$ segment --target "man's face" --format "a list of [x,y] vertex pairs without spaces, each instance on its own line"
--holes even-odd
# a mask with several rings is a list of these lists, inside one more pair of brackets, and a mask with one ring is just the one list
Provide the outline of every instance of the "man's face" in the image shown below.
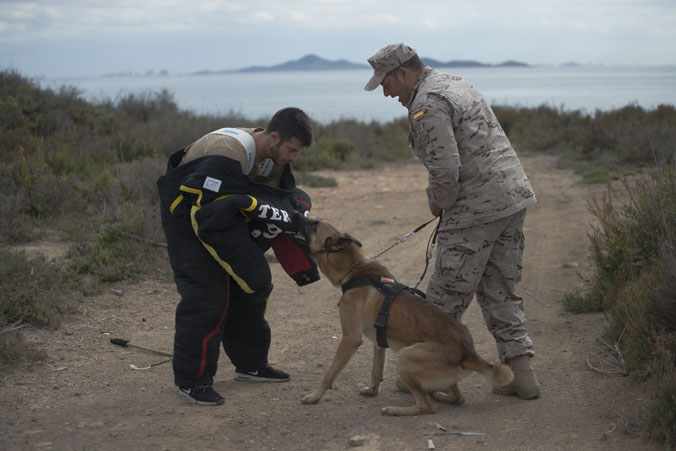
[[408,104],[412,93],[412,88],[403,75],[407,75],[397,70],[390,73],[385,77],[381,83],[384,96],[393,98],[398,97],[398,101],[406,108]]
[[293,137],[283,142],[279,142],[270,147],[269,153],[272,160],[279,165],[283,165],[295,161],[300,152],[305,148],[297,138]]

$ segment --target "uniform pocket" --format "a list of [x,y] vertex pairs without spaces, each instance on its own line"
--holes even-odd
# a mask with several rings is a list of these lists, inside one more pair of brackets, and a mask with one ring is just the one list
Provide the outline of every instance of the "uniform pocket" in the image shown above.
[[485,240],[477,240],[446,245],[440,243],[439,254],[436,265],[436,273],[441,276],[445,288],[449,290],[464,293],[470,293],[474,291],[483,272],[485,258],[482,258]]

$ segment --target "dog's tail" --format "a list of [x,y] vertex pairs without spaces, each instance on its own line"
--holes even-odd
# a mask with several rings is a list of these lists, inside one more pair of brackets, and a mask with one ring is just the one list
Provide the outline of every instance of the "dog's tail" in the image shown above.
[[461,366],[465,369],[477,372],[483,375],[492,386],[501,387],[507,385],[514,379],[514,373],[508,365],[498,363],[492,364],[487,362],[474,351],[461,362]]

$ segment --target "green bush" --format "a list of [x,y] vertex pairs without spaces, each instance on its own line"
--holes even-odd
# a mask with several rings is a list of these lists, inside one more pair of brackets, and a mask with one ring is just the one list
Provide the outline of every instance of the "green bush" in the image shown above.
[[69,293],[75,286],[72,279],[67,277],[61,267],[54,263],[47,262],[44,257],[28,258],[24,252],[11,252],[0,249],[0,328],[18,321],[22,321],[37,326],[54,326],[58,324],[58,314],[69,311],[73,305]]
[[27,324],[37,327],[55,327],[59,325],[62,314],[74,311],[76,306],[75,299],[79,298],[75,281],[67,276],[61,267],[53,262],[47,262],[44,257],[28,258],[24,252],[13,252],[0,250],[0,329],[12,332],[0,335],[0,368],[7,365],[33,360],[42,360],[47,354],[24,340],[22,335],[15,331]]
[[610,186],[602,199],[591,203],[591,209],[598,221],[590,234],[591,246],[596,268],[596,275],[587,294],[567,293],[564,297],[564,306],[570,311],[578,312],[603,310],[608,320],[606,334],[611,341],[620,341],[626,371],[644,371],[654,376],[654,398],[652,408],[653,426],[657,434],[664,439],[668,447],[673,446],[675,437],[674,419],[676,415],[676,352],[676,254],[674,249],[676,225],[676,185],[674,169],[663,166],[657,169],[643,171],[639,176],[622,180],[623,192]]

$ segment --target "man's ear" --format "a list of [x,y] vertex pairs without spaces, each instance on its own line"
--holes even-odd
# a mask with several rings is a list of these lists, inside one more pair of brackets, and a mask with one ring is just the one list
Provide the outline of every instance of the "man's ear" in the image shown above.
[[274,131],[271,131],[269,135],[273,146],[280,144],[281,138],[280,134],[278,132]]

